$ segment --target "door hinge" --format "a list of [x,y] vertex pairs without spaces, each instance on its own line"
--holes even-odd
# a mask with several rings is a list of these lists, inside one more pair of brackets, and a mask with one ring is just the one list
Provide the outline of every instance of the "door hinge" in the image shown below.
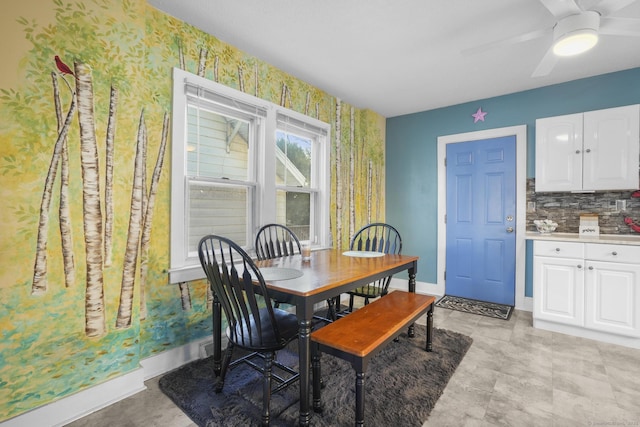
[[444,272],[444,279],[446,282],[446,269]]
[[447,159],[445,156],[444,161],[444,165],[446,168],[447,164]]
[[447,214],[445,214],[444,217],[444,222],[446,225],[447,221]]

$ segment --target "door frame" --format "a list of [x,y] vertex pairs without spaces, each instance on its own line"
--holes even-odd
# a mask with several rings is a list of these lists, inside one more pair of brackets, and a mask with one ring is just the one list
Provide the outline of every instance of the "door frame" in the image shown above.
[[445,295],[446,241],[446,172],[445,161],[447,144],[488,139],[509,136],[516,136],[516,218],[515,227],[516,231],[515,254],[516,259],[515,278],[515,305],[516,309],[532,310],[525,301],[525,277],[526,255],[526,177],[527,129],[526,125],[515,126],[463,133],[438,137],[437,142],[438,178],[438,223],[437,294]]

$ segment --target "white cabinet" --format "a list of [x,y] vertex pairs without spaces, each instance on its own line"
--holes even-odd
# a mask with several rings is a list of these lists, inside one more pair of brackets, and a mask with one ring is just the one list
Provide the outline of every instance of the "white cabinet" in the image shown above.
[[540,319],[578,326],[584,326],[584,271],[583,266],[584,260],[583,245],[579,243],[553,242],[536,242],[534,244],[534,270],[533,274],[534,280],[534,317]]
[[535,191],[569,191],[582,189],[582,175],[583,113],[545,118],[536,120]]
[[596,330],[630,336],[640,337],[640,276],[640,247],[621,247],[616,245],[586,244],[585,295],[585,327]]
[[629,337],[640,337],[640,247],[633,246],[570,242],[534,241],[533,295],[534,303],[533,319]]
[[536,168],[535,179],[536,191],[585,191],[608,190],[627,190],[639,188],[640,126],[640,104],[621,107],[540,119],[536,120]]

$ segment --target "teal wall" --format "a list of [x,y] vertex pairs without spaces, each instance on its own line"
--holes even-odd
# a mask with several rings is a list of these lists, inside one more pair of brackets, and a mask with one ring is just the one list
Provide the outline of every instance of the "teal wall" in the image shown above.
[[[420,256],[417,278],[420,282],[437,283],[437,177],[437,138],[441,136],[518,125],[527,125],[527,178],[534,177],[535,119],[540,118],[640,103],[640,67],[628,70],[517,93],[386,119],[386,220],[398,228],[403,237],[403,252]],[[531,245],[527,244],[525,296],[531,296]],[[474,122],[472,115],[479,108],[488,113],[484,121]]]

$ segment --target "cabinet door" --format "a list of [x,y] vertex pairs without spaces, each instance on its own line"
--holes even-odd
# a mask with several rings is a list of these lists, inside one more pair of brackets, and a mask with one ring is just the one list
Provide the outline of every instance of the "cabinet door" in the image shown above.
[[639,137],[640,105],[633,105],[622,107],[593,111],[584,113],[583,172],[583,190],[623,190],[639,188],[639,175],[638,171],[640,147]]
[[534,256],[533,289],[534,311],[533,318],[578,326],[584,326],[584,271],[581,259],[553,258]]
[[536,120],[535,191],[577,191],[582,189],[582,169],[583,113],[545,118]]
[[587,268],[585,274],[585,326],[588,328],[622,335],[636,337],[640,337],[640,323],[638,318],[640,314],[640,293],[638,287],[640,283],[640,265],[634,264],[615,263],[592,261],[587,261]]

